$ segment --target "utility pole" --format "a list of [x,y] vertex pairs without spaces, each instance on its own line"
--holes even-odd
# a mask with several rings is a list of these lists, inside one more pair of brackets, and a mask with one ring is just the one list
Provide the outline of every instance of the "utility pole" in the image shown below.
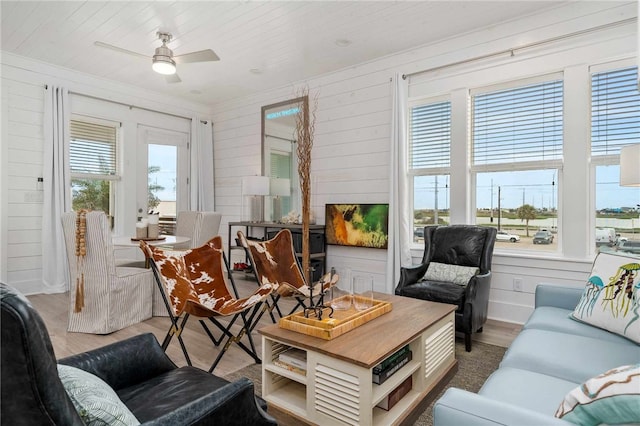
[[500,230],[501,224],[501,188],[502,187],[498,186],[498,224],[497,229]]
[[435,179],[435,199],[434,218],[434,225],[438,225],[439,224],[438,211],[438,179],[436,174]]
[[490,219],[490,223],[493,223],[494,220],[493,215],[493,179],[491,179],[491,202]]

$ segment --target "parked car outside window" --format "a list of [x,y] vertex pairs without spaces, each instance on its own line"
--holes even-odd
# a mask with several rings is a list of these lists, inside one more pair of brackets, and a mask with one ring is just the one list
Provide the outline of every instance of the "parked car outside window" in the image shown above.
[[616,250],[629,253],[640,254],[640,241],[636,240],[628,240],[624,241],[620,241],[618,245],[618,249]]
[[498,230],[496,236],[496,240],[499,241],[509,241],[513,243],[520,241],[520,237],[519,235],[511,234],[505,231],[501,230]]
[[553,236],[550,231],[546,230],[542,230],[544,231],[539,231],[534,235],[533,240],[533,244],[551,244],[553,241]]

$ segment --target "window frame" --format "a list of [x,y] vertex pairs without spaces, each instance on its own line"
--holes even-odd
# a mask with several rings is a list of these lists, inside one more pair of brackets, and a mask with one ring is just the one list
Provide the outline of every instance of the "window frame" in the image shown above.
[[[80,114],[76,113],[72,113],[70,117],[70,121],[76,121],[108,127],[112,127],[115,129],[114,162],[115,174],[102,174],[73,172],[71,169],[71,162],[69,159],[69,178],[71,183],[74,180],[84,180],[109,181],[110,185],[109,196],[109,212],[105,212],[111,219],[111,228],[115,229],[116,211],[117,194],[119,190],[122,177],[121,174],[121,133],[121,123],[116,121],[108,120]],[[67,150],[70,156],[72,139],[70,131]],[[73,202],[73,195],[72,184],[69,188],[71,202]]]
[[590,255],[596,255],[598,251],[596,244],[596,230],[597,226],[596,219],[597,187],[597,168],[603,166],[619,166],[620,162],[619,148],[616,154],[591,155],[593,139],[592,141],[592,125],[593,123],[591,114],[593,105],[593,74],[612,72],[618,70],[627,68],[636,67],[640,77],[640,65],[631,58],[625,59],[590,65],[588,69],[589,89],[589,110],[590,114],[589,119],[589,128],[590,140],[588,145],[590,150],[589,155],[590,160],[589,167],[589,182],[590,186],[589,209],[589,251]]
[[[452,105],[451,94],[443,94],[443,95],[424,97],[409,100],[407,107],[407,174],[409,189],[409,201],[411,212],[410,218],[411,240],[410,244],[414,247],[423,246],[423,244],[413,240],[413,234],[415,227],[414,218],[415,220],[415,178],[422,176],[439,176],[441,175],[448,176],[450,182],[451,170],[451,150],[449,153],[449,166],[420,167],[412,168],[412,155],[413,141],[411,125],[412,125],[412,110],[417,107],[445,102],[449,102],[449,149],[451,149]],[[450,192],[446,198],[450,199]],[[450,184],[447,190],[450,191]]]
[[[562,221],[562,212],[560,200],[563,165],[565,136],[565,113],[566,105],[565,96],[564,71],[545,73],[531,77],[506,81],[494,84],[470,88],[468,94],[469,111],[468,120],[468,139],[469,161],[468,170],[470,182],[470,216],[473,222],[477,224],[477,216],[478,208],[477,204],[478,178],[479,173],[517,172],[536,171],[554,171],[555,179],[552,184],[555,192],[554,201],[556,216],[555,220],[557,240],[555,240],[555,250],[544,251],[515,247],[511,251],[523,253],[534,253],[538,255],[557,255],[562,253],[562,229],[558,226]],[[474,164],[474,119],[475,115],[474,100],[476,95],[524,87],[536,84],[541,84],[556,80],[562,81],[562,132],[561,151],[559,159],[547,159],[516,162],[508,162],[484,164]]]

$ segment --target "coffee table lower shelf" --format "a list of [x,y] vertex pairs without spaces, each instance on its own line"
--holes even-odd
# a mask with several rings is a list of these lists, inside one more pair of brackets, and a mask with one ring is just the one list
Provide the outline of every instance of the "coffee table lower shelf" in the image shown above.
[[[268,402],[270,411],[281,412],[310,424],[333,425],[391,425],[403,423],[424,409],[423,402],[431,396],[439,385],[450,378],[457,368],[455,357],[455,339],[454,312],[452,311],[424,328],[422,332],[407,342],[399,342],[398,345],[409,344],[414,358],[380,385],[372,383],[372,370],[374,365],[364,365],[340,359],[340,354],[331,355],[322,350],[322,344],[315,350],[307,345],[297,346],[295,340],[281,339],[263,333],[263,373],[262,396]],[[280,353],[292,347],[304,350],[307,355],[307,369],[305,375],[282,368],[274,364]],[[412,377],[412,389],[388,412],[375,405],[410,376]],[[384,355],[390,357],[397,349],[397,345],[391,345],[393,349]],[[356,337],[353,331],[339,338]]]

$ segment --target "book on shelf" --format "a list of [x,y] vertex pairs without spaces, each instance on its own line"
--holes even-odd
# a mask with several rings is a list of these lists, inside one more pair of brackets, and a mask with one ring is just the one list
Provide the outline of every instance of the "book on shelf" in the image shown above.
[[273,359],[273,364],[279,367],[295,373],[301,375],[306,376],[306,370],[297,367],[284,362],[279,360],[280,359],[275,359],[274,361]]
[[307,352],[296,348],[291,348],[279,354],[278,359],[283,362],[303,370],[307,369]]
[[376,406],[383,409],[388,411],[394,407],[412,388],[412,376],[409,376],[399,385],[382,399]]
[[392,364],[387,366],[387,368],[377,373],[373,372],[372,377],[373,383],[377,384],[381,384],[412,360],[412,351],[408,350],[410,351],[403,353],[399,358],[396,358]]
[[373,368],[373,372],[377,374],[384,370],[394,363],[398,359],[403,355],[409,351],[409,345],[406,345],[388,357],[379,364]]

